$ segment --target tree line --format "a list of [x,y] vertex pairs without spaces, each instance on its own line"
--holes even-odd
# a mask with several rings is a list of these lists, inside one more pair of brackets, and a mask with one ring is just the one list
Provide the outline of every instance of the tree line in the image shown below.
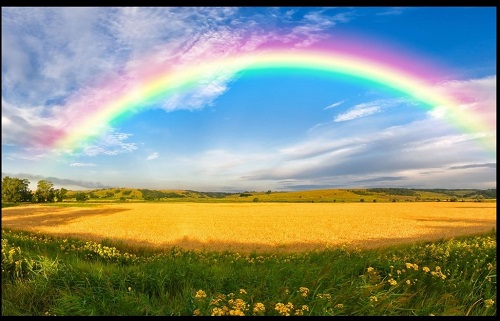
[[54,184],[48,180],[41,180],[37,182],[37,190],[33,191],[29,189],[30,181],[26,179],[14,178],[7,176],[2,179],[2,202],[9,202],[13,203],[26,202],[38,203],[53,202],[62,202],[68,191],[66,188],[54,189]]

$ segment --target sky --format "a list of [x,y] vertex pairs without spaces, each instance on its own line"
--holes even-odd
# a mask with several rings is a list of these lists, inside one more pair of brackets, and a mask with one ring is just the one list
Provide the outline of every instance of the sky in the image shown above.
[[251,191],[285,191],[334,188],[400,187],[405,188],[496,188],[496,7],[152,7],[2,7],[2,175],[28,179],[33,190],[39,180],[48,179],[58,187],[75,190],[114,187],[232,192]]

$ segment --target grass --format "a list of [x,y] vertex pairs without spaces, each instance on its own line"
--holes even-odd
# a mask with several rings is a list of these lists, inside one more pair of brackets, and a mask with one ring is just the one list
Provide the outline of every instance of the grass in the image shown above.
[[75,315],[165,315],[264,315],[269,316],[302,315],[325,316],[331,315],[360,316],[388,315],[395,316],[409,316],[448,315],[496,316],[496,231],[475,235],[366,250],[340,248],[302,252],[280,253],[186,250],[175,247],[166,247],[161,250],[134,246],[109,239],[101,243],[13,230],[2,228],[2,315],[40,316],[45,315],[71,316]]
[[[242,193],[209,193],[185,190],[160,190],[168,194],[177,194],[184,197],[166,197],[154,202],[200,202],[207,203],[234,202],[238,203],[253,202],[290,202],[309,203],[360,202],[362,198],[364,202],[391,202],[438,201],[436,200],[445,201],[450,200],[453,196],[458,198],[457,201],[475,202],[475,190],[444,190],[440,191],[426,190],[411,190],[403,189],[409,192],[414,192],[414,195],[406,195],[390,194],[389,191],[374,192],[367,189],[357,188],[359,189],[327,189],[295,191],[253,191]],[[140,189],[132,188],[107,188],[109,189],[91,190],[84,191],[88,196],[92,195],[89,202],[117,202],[122,197],[128,202],[144,202],[143,195]],[[79,191],[68,191],[67,200],[74,200],[75,194]],[[485,199],[481,201],[496,201],[493,199]],[[241,196],[246,194],[250,196]]]
[[48,203],[38,204],[42,206],[53,207],[85,207],[94,207],[102,205],[98,203],[87,202],[89,203],[79,202],[58,202],[54,203]]
[[1,208],[15,207],[18,206],[25,205],[21,203],[4,202],[1,203]]

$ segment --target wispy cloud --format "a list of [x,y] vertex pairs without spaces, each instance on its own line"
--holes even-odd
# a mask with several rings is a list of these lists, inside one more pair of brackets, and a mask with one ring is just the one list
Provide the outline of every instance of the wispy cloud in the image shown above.
[[388,108],[404,104],[412,104],[409,100],[402,98],[397,98],[395,99],[385,99],[369,102],[358,104],[348,110],[344,113],[338,115],[334,118],[334,122],[342,122],[364,117],[380,112]]
[[77,163],[72,163],[68,166],[75,167],[94,167],[97,165],[93,163],[81,163],[75,162]]
[[376,15],[382,16],[395,15],[400,15],[403,13],[404,9],[408,9],[407,8],[401,7],[393,7],[388,10],[385,10],[377,13]]
[[335,117],[334,121],[339,122],[351,120],[363,117],[365,117],[378,112],[381,110],[381,106],[362,104],[356,106],[347,112],[339,115]]
[[[246,175],[251,180],[288,180],[286,187],[315,185],[322,186],[339,184],[345,186],[390,186],[399,181],[404,182],[404,186],[447,186],[466,181],[469,174],[465,170],[471,168],[483,168],[493,174],[496,168],[494,163],[481,163],[476,160],[488,159],[481,149],[477,135],[457,133],[455,128],[451,127],[441,119],[430,118],[415,120],[403,125],[391,126],[382,123],[373,125],[370,131],[363,131],[363,124],[359,125],[355,135],[351,132],[347,137],[339,127],[332,124],[323,126],[323,131],[311,132],[307,140],[279,149],[277,153],[267,156],[273,160],[274,167],[263,166]],[[456,158],[473,163],[466,165],[454,165]],[[439,173],[440,180],[428,177],[425,172]],[[490,182],[487,176],[482,176],[475,181]],[[444,171],[446,165],[454,171]],[[343,139],[334,139],[338,136]]]
[[[454,80],[440,83],[434,89],[445,95],[456,98],[460,103],[459,107],[453,110],[458,118],[475,116],[481,122],[487,126],[483,130],[491,132],[496,132],[496,107],[496,75],[479,78],[464,80]],[[429,113],[434,117],[450,117],[450,111],[443,108],[437,108]]]
[[389,182],[405,180],[407,179],[407,177],[399,176],[387,176],[383,177],[377,177],[366,179],[359,180],[352,182],[355,183],[372,183]]
[[82,150],[81,154],[86,156],[109,155],[118,155],[132,152],[137,149],[136,143],[128,143],[124,141],[133,134],[122,133],[118,132],[114,128],[110,128],[106,134],[99,138],[96,142],[92,143],[85,143]]
[[157,152],[155,152],[153,153],[148,156],[147,156],[146,160],[153,160],[158,158],[159,157],[159,153]]
[[453,170],[456,169],[460,169],[479,168],[489,168],[496,169],[496,163],[486,163],[482,164],[471,164],[456,166],[452,166],[448,168],[451,169]]
[[338,106],[344,103],[347,100],[341,100],[341,101],[334,103],[333,103],[328,106],[324,108],[323,109],[325,110],[333,108]]

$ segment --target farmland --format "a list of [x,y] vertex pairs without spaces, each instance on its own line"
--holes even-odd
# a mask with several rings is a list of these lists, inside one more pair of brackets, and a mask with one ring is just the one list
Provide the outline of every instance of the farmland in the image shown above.
[[157,203],[97,204],[81,207],[65,207],[34,205],[6,208],[2,212],[2,225],[6,227],[90,240],[99,242],[104,239],[122,240],[132,244],[160,247],[177,246],[188,249],[229,250],[245,251],[262,250],[284,250],[299,251],[344,246],[370,248],[394,244],[437,239],[489,231],[496,226],[496,203],[447,202],[389,203],[347,203],[333,204],[317,203],[313,204],[301,203],[189,203]]

